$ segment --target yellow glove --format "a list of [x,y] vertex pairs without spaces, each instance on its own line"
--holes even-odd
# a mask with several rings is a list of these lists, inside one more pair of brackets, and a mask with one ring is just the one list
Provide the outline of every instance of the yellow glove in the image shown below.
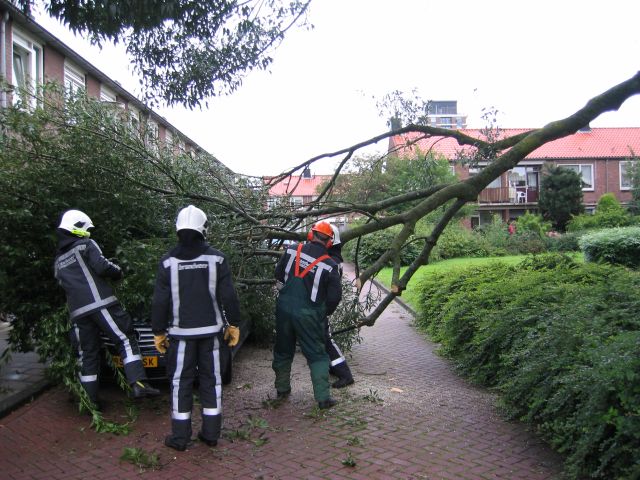
[[162,334],[158,335],[154,335],[154,343],[155,347],[160,353],[165,354],[167,350],[169,344],[169,340],[166,334]]
[[229,325],[226,329],[224,335],[224,340],[227,342],[228,346],[233,347],[238,344],[240,337],[240,329],[235,326]]

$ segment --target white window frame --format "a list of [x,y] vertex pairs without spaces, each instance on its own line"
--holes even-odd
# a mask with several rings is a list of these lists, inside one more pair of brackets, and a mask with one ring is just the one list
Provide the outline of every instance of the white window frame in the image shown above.
[[86,74],[79,68],[65,59],[64,66],[64,82],[65,90],[69,93],[76,94],[86,91]]
[[100,101],[104,102],[113,103],[115,104],[117,101],[117,97],[115,92],[108,87],[101,83],[100,88]]
[[[489,183],[484,189],[493,188],[502,188],[502,174]],[[480,173],[487,166],[480,166],[475,167],[469,167],[468,172],[469,170],[469,177],[472,177]]]
[[271,210],[278,207],[280,202],[279,198],[277,197],[268,197],[267,200],[267,210]]
[[169,148],[173,148],[174,146],[174,135],[172,131],[168,128],[165,128],[165,137],[164,142],[166,147]]
[[[577,172],[581,179],[583,178],[582,171],[584,166],[585,167],[589,168],[591,173],[591,185],[588,187],[582,187],[582,191],[595,191],[595,179],[594,164],[583,164],[577,163],[575,164],[560,164],[560,167],[566,168],[573,167],[577,167]],[[581,180],[585,183],[587,183],[583,181],[585,180]],[[572,169],[574,168],[569,168]]]
[[[636,162],[632,160],[628,160],[624,161],[619,161],[619,183],[621,191],[630,191],[633,187],[631,180],[628,176],[626,170],[627,166],[632,165]],[[626,181],[623,183],[623,179]],[[623,184],[627,182],[627,185]]]
[[145,145],[155,151],[158,147],[159,133],[159,127],[158,123],[150,118],[148,118],[146,122],[145,129]]
[[290,205],[294,208],[301,208],[303,205],[303,198],[299,196],[291,196],[289,200]]
[[139,136],[140,134],[140,122],[141,124],[140,115],[140,111],[136,108],[128,104],[127,109],[127,120],[131,130]]
[[[16,90],[13,96],[13,102],[15,106],[20,100],[20,96],[17,91],[23,89],[31,94],[35,94],[39,85],[43,83],[44,76],[43,73],[44,68],[43,61],[43,46],[28,35],[14,28],[12,34],[11,69],[12,77],[12,84]],[[35,107],[37,103],[35,96],[31,96],[26,103],[31,107]],[[20,65],[21,75],[16,71],[16,65]],[[21,82],[18,81],[18,76],[22,76]],[[17,63],[16,55],[20,59],[19,63]]]

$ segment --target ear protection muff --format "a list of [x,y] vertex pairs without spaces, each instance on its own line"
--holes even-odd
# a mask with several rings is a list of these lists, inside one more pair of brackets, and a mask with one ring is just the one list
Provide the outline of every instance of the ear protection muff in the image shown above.
[[321,221],[317,223],[312,226],[308,233],[307,238],[308,242],[313,240],[313,232],[316,231],[329,237],[329,239],[326,244],[326,248],[330,248],[333,244],[333,238],[334,234],[333,230],[328,222]]

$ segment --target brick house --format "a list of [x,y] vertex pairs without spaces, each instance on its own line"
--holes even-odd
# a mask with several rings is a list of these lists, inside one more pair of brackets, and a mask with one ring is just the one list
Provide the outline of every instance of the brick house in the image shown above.
[[[306,168],[301,175],[292,175],[275,184],[269,189],[268,208],[273,208],[277,205],[285,202],[297,208],[303,208],[318,197],[318,188],[333,177],[330,175],[321,175],[313,174],[309,168]],[[335,216],[337,217],[324,218],[342,229],[348,222],[348,216]],[[274,177],[264,177],[265,182],[269,181]]]
[[[62,85],[68,90],[84,89],[88,96],[118,105],[127,112],[130,120],[148,138],[152,137],[186,151],[203,151],[198,145],[126,90],[118,83],[96,68],[87,60],[75,52],[73,48],[67,45],[29,17],[7,0],[0,0],[0,81],[4,80],[9,85],[9,89],[0,89],[0,108],[12,105],[17,99],[18,92],[25,89],[34,92],[39,85],[54,81]],[[36,100],[32,99],[28,101],[34,108]]]
[[[640,153],[640,127],[626,128],[586,128],[572,135],[547,143],[530,154],[516,167],[495,180],[480,193],[477,203],[477,210],[471,219],[471,227],[491,222],[493,215],[500,215],[504,221],[516,218],[528,211],[532,213],[536,212],[540,182],[544,165],[557,165],[573,169],[581,175],[583,183],[584,206],[587,212],[593,212],[599,198],[605,193],[613,193],[623,205],[631,200],[631,182],[625,170],[634,157]],[[464,179],[476,173],[487,164],[482,162],[472,168],[455,162],[460,152],[470,153],[474,147],[460,146],[454,138],[433,137],[419,140],[413,148],[421,152],[433,151],[449,159],[455,172],[460,179]],[[389,151],[402,156],[411,155],[415,150],[405,147],[411,140],[419,138],[422,134],[408,134],[390,138]],[[500,132],[501,137],[508,137],[524,132],[530,129],[505,129]],[[481,138],[481,131],[476,129],[463,129],[462,132],[470,136]]]

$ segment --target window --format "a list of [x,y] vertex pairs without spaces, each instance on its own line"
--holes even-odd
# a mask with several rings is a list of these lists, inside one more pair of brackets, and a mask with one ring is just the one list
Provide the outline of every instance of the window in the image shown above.
[[[485,188],[501,188],[502,186],[502,179],[501,175],[490,182]],[[470,167],[469,170],[469,176],[471,177],[476,175],[485,167]]]
[[157,151],[159,134],[159,126],[154,120],[148,119],[145,126],[145,135],[144,137],[146,146],[153,151]]
[[269,197],[267,200],[267,209],[271,210],[277,207],[279,203],[279,199],[276,197]]
[[34,42],[27,36],[14,30],[12,46],[13,50],[12,57],[12,83],[18,94],[13,96],[13,100],[14,104],[21,100],[31,107],[35,107],[37,102],[35,96],[38,85],[42,84],[43,80],[42,46]]
[[64,70],[64,83],[66,91],[71,94],[77,94],[85,91],[85,77],[84,73],[74,66],[66,62],[65,61]]
[[635,163],[632,161],[620,161],[619,164],[620,188],[620,190],[630,190],[633,186],[631,175],[631,170],[630,172],[631,166]]
[[593,165],[589,164],[574,164],[572,165],[559,165],[563,168],[571,169],[580,175],[582,180],[582,190],[594,190],[593,175]]
[[509,173],[509,187],[527,187],[526,173],[526,169],[523,167],[514,167]]
[[114,92],[110,89],[104,85],[101,85],[100,90],[100,101],[104,102],[115,103],[116,103],[117,99],[115,92]]
[[138,135],[140,134],[140,112],[133,106],[129,105],[127,108],[127,116],[128,122],[132,131]]

